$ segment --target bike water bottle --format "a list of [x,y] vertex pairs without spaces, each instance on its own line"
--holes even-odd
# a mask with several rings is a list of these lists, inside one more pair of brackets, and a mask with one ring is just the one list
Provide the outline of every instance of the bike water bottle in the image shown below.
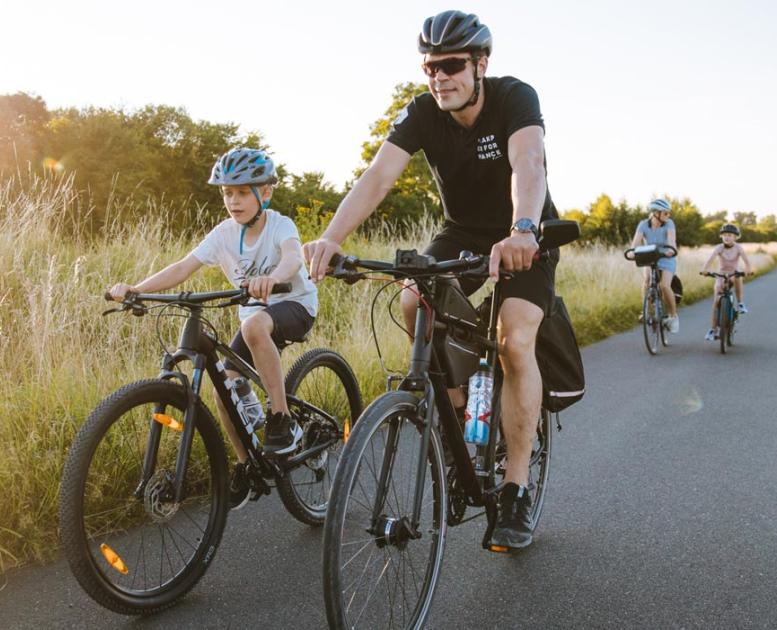
[[484,445],[488,443],[491,414],[491,409],[494,381],[492,369],[485,360],[481,359],[479,369],[469,378],[468,398],[465,416],[464,438],[466,442],[478,445]]
[[234,380],[235,386],[235,391],[238,395],[240,404],[238,411],[242,406],[242,413],[249,426],[255,433],[261,428],[265,421],[265,415],[261,402],[256,395],[250,383],[246,378],[239,377]]

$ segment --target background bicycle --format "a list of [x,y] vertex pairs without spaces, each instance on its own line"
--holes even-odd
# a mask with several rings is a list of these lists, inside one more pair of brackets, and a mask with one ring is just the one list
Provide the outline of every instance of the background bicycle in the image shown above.
[[718,301],[716,310],[717,332],[717,337],[720,343],[720,353],[725,354],[728,347],[733,346],[733,338],[735,333],[739,315],[739,311],[735,299],[732,279],[736,277],[743,277],[747,274],[741,271],[731,272],[732,273],[701,272],[701,275],[723,279],[723,285],[718,295]]
[[[300,357],[287,374],[285,382],[289,409],[304,431],[296,451],[283,456],[267,457],[262,450],[263,427],[252,426],[237,392],[235,380],[227,378],[221,358],[228,357],[242,376],[261,388],[257,373],[218,338],[216,331],[203,316],[203,310],[248,303],[249,297],[244,289],[204,293],[128,295],[120,309],[141,316],[156,310],[158,331],[161,316],[184,318],[177,350],[165,349],[159,377],[128,384],[104,399],[89,416],[73,442],[63,472],[60,499],[60,522],[62,546],[76,579],[92,598],[111,610],[127,614],[153,613],[172,605],[195,585],[212,561],[224,529],[228,508],[228,464],[224,443],[213,416],[200,394],[205,373],[209,376],[249,456],[249,478],[258,495],[268,494],[275,485],[286,508],[296,519],[314,526],[323,524],[332,475],[351,421],[359,416],[362,407],[358,384],[347,362],[335,352],[321,348],[308,351]],[[278,285],[277,292],[289,287]]]
[[664,321],[665,317],[664,305],[659,284],[660,272],[657,265],[660,259],[666,257],[669,251],[676,257],[677,250],[669,245],[646,245],[627,249],[624,253],[625,258],[636,263],[638,267],[650,266],[649,282],[644,294],[641,318],[642,322],[645,343],[648,351],[651,355],[657,355],[661,345],[668,346],[668,331]]
[[[450,280],[454,277],[487,275],[488,257],[463,254],[460,260],[438,262],[414,251],[398,251],[394,262],[360,260],[350,256],[338,262],[332,275],[353,283],[376,271],[394,278],[387,286],[408,278],[413,279],[420,298],[415,324],[409,370],[395,391],[389,391],[372,402],[359,419],[345,447],[333,483],[324,534],[324,592],[330,628],[421,628],[428,616],[440,574],[448,525],[457,525],[485,514],[487,518],[482,547],[495,551],[508,551],[490,542],[497,514],[497,497],[502,485],[506,452],[500,429],[500,396],[501,376],[497,361],[496,330],[500,287],[476,309]],[[463,384],[478,367],[482,356],[495,370],[496,377],[488,442],[474,447],[466,443],[446,389]],[[529,489],[532,500],[531,520],[535,527],[541,516],[549,473],[552,425],[550,413],[544,408],[538,419],[529,465]],[[545,248],[552,248],[575,239],[579,233],[576,223],[557,221],[555,230],[543,228]],[[465,518],[467,507],[483,508],[478,514]],[[452,464],[446,472],[446,449]]]

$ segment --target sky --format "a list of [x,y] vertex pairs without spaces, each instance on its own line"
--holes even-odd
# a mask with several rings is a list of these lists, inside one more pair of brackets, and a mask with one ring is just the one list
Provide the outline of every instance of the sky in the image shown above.
[[691,198],[704,214],[721,210],[777,213],[777,57],[777,3],[770,0],[605,0],[536,2],[526,0],[458,1],[455,5],[429,0],[347,1],[224,2],[139,0],[129,3],[81,0],[67,2],[0,0],[0,95],[22,91],[41,96],[50,108],[96,106],[135,108],[150,103],[184,107],[194,119],[239,123],[243,131],[260,131],[277,160],[293,172],[319,171],[339,189],[361,163],[361,146],[369,137],[370,125],[385,113],[395,84],[424,80],[416,45],[423,19],[449,7],[476,13],[492,31],[494,46],[487,75],[517,77],[536,88],[545,121],[549,188],[559,210],[585,209],[602,193],[643,206],[656,194]]

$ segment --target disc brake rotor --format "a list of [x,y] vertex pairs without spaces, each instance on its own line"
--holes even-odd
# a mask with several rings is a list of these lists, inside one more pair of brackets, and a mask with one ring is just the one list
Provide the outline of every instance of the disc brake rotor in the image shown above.
[[152,476],[147,483],[144,494],[144,503],[146,511],[154,521],[159,523],[167,521],[173,517],[181,504],[173,502],[172,498],[174,495],[174,476],[169,470],[158,470]]

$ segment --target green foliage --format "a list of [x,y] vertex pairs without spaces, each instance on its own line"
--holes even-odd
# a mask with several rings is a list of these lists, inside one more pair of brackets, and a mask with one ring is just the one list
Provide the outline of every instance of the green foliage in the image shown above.
[[35,97],[22,93],[11,95],[0,95],[0,175],[13,173],[17,170],[19,155],[24,159],[28,156],[37,163],[41,162],[43,158],[41,143],[45,127],[50,115],[43,100],[39,97]]
[[[409,224],[416,223],[428,214],[434,214],[440,207],[438,190],[422,152],[417,152],[411,159],[407,167],[368,223],[368,227],[373,227],[379,223],[387,221]],[[356,177],[360,176],[373,160],[380,147],[391,131],[391,125],[401,111],[414,97],[427,91],[425,84],[408,82],[395,86],[389,106],[382,117],[377,120],[370,128],[371,139],[362,145],[362,158],[364,165],[355,172]]]
[[344,195],[336,190],[332,185],[324,181],[324,175],[320,172],[305,172],[300,176],[292,174],[281,177],[281,182],[273,195],[271,207],[292,218],[296,218],[299,208],[313,209],[320,214],[333,213],[337,208]]

